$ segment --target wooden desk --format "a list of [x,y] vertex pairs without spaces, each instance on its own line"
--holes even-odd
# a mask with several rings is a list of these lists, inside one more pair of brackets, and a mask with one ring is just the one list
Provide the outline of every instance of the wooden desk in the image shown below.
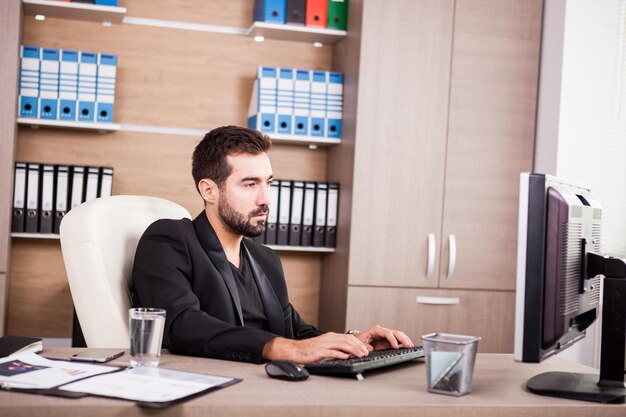
[[[556,370],[568,370],[578,372],[594,372],[591,368],[555,358],[540,364],[522,364],[514,362],[511,355],[495,354],[479,354],[476,362],[472,393],[463,397],[454,397],[428,393],[426,388],[425,367],[421,362],[401,365],[394,370],[367,374],[362,382],[353,379],[313,376],[302,382],[289,382],[267,378],[263,365],[256,365],[164,354],[161,359],[161,367],[243,378],[243,382],[162,410],[148,410],[135,406],[133,402],[95,397],[69,399],[12,392],[0,392],[0,416],[13,417],[49,416],[54,417],[89,416],[143,416],[262,417],[293,416],[383,416],[443,416],[460,417],[483,416],[599,417],[626,416],[626,405],[608,405],[538,396],[525,391],[523,385],[527,379],[541,372]],[[77,349],[48,349],[43,354],[48,357],[66,358]],[[121,365],[128,364],[128,355],[111,363]]]

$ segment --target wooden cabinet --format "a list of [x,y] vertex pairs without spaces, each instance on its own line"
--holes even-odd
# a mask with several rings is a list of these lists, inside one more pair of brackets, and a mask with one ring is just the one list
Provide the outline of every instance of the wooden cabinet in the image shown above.
[[450,333],[482,336],[479,346],[481,352],[503,352],[511,349],[509,341],[513,341],[514,325],[514,309],[515,297],[513,292],[503,291],[484,291],[366,287],[350,286],[348,301],[350,313],[346,322],[347,328],[360,329],[366,328],[374,323],[392,323],[406,333],[415,344],[422,344],[420,336],[428,333],[445,331]]
[[[519,173],[532,171],[533,161],[536,97],[538,76],[542,1],[538,0],[529,1],[461,0],[456,2],[450,95],[443,216],[441,235],[441,270],[440,287],[509,290],[515,290]],[[449,260],[450,236],[456,237],[456,266],[453,276],[449,276]]]
[[[410,330],[414,336],[437,330],[483,336],[482,351],[512,351],[519,172],[532,170],[536,96],[541,25],[542,0],[520,2],[512,0],[402,1],[394,3],[393,11],[385,1],[369,0],[362,3],[361,37],[358,64],[346,62],[349,55],[335,56],[358,80],[358,90],[345,101],[354,103],[353,175],[338,170],[337,176],[352,183],[351,192],[343,201],[341,224],[349,224],[349,229],[339,233],[348,249],[331,257],[324,266],[320,323],[338,330],[378,323]],[[460,303],[452,305],[418,306],[413,295],[416,288],[432,289],[434,298],[454,288]]]
[[[436,286],[436,280],[427,278],[427,234],[434,233],[440,236],[445,168],[446,139],[454,1],[407,1],[391,9],[385,2],[375,0],[364,2],[364,23],[370,14],[377,16],[371,26],[362,27],[362,42],[355,159],[350,251],[351,260],[350,285]],[[439,269],[433,258],[433,278]]]

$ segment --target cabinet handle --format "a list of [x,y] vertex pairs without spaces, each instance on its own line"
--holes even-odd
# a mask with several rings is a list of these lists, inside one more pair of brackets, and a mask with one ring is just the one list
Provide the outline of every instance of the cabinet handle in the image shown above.
[[447,279],[451,279],[455,273],[456,263],[457,251],[456,238],[454,234],[449,234],[449,259],[448,272]]
[[428,233],[428,257],[427,264],[426,279],[431,279],[434,271],[436,254],[436,248],[435,233]]
[[416,303],[420,304],[437,305],[456,305],[460,303],[460,297],[444,297],[422,296],[416,296]]

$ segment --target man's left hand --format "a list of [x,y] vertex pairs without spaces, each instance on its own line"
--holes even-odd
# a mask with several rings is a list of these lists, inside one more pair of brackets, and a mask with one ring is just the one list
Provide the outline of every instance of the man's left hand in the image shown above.
[[375,325],[366,330],[353,335],[366,345],[369,351],[390,348],[398,349],[401,343],[406,349],[414,346],[414,345],[408,336],[401,331],[385,328],[379,325]]

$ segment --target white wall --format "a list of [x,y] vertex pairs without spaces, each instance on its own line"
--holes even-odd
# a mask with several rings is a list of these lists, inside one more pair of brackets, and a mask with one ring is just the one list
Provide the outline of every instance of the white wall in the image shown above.
[[[589,185],[595,198],[603,205],[603,235],[602,250],[608,254],[626,256],[626,150],[623,126],[623,118],[619,111],[620,73],[616,70],[622,59],[618,42],[620,33],[619,16],[626,0],[545,0],[536,143],[535,172],[548,173]],[[593,328],[585,339],[560,355],[591,366],[599,366],[599,340]]]

